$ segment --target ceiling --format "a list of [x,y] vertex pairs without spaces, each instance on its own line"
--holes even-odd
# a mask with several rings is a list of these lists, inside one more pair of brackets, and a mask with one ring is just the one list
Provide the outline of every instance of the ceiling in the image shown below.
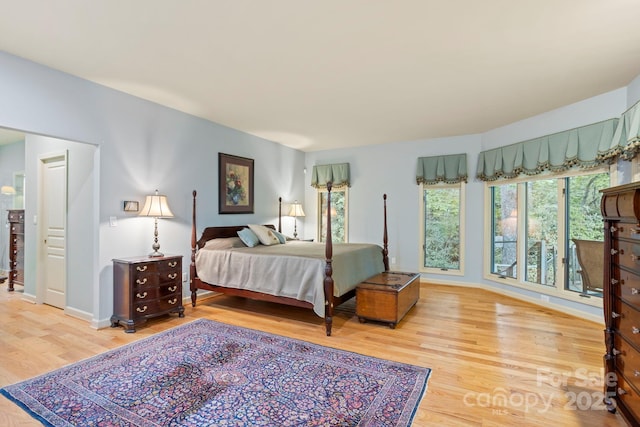
[[479,133],[625,86],[640,73],[640,33],[637,29],[640,8],[639,0],[547,0],[525,1],[503,0],[325,0],[319,1],[281,0],[19,0],[0,0],[0,50],[200,117],[304,151],[309,151]]

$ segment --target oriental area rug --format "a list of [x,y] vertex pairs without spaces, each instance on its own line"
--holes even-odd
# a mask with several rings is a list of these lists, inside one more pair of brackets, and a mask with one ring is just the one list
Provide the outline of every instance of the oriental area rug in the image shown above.
[[2,388],[0,392],[47,426],[345,426],[410,426],[426,389],[431,369],[371,357],[204,319],[200,319],[31,379]]

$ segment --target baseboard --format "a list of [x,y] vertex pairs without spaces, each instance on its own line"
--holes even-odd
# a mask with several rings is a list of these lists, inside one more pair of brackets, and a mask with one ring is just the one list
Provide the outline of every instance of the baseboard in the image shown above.
[[594,322],[604,327],[604,317],[591,314],[549,301],[544,303],[539,300],[520,293],[475,283],[458,282],[450,281],[435,280],[431,278],[427,278],[421,277],[421,283],[430,283],[438,285],[476,288],[502,295],[526,302],[548,309],[562,313],[571,315],[578,318]]

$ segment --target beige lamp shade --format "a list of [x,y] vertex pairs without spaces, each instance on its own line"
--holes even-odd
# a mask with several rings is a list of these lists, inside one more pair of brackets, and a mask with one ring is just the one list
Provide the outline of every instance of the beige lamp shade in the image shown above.
[[295,217],[304,217],[305,215],[301,204],[296,201],[292,205],[291,203],[290,211],[288,215],[288,216]]
[[160,245],[158,241],[158,218],[171,218],[174,216],[168,205],[167,197],[163,195],[159,195],[157,189],[154,195],[150,195],[146,196],[144,205],[139,214],[139,216],[154,217],[155,222],[154,233],[154,242],[152,245],[153,252],[148,255],[151,257],[161,257],[165,255],[159,251]]
[[15,195],[16,193],[16,192],[15,188],[11,186],[5,185],[0,188],[0,193],[4,195]]
[[170,209],[168,205],[167,197],[164,195],[159,195],[157,189],[155,194],[146,196],[145,202],[138,216],[143,216],[159,218],[171,218],[174,216]]

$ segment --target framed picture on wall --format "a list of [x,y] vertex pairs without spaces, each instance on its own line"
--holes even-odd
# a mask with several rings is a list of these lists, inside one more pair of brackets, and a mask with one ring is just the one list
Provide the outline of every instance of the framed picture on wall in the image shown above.
[[219,153],[219,214],[231,214],[254,213],[254,160],[222,153]]

